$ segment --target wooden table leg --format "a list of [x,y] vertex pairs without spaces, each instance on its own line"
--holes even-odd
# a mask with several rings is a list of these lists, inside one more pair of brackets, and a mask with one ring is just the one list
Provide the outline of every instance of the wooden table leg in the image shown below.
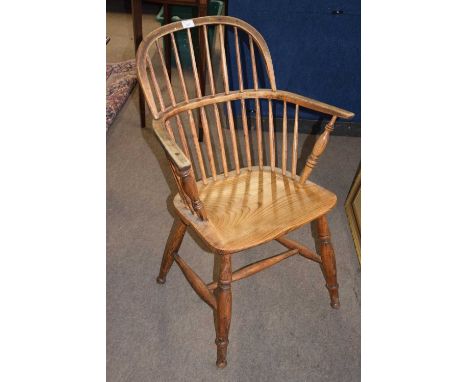
[[[141,0],[132,0],[131,3],[132,10],[133,28],[133,33],[135,52],[135,56],[137,51],[138,47],[142,40],[142,33],[143,35],[142,26],[142,5]],[[145,100],[143,91],[139,85],[139,104],[140,120],[141,128],[145,128]]]

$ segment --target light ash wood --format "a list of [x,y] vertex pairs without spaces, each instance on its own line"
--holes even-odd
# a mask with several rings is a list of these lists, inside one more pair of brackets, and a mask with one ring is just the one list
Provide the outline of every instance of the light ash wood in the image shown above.
[[[228,115],[229,127],[231,135],[231,140],[233,152],[233,157],[235,165],[236,173],[238,174],[240,170],[237,142],[236,134],[233,115],[231,102],[228,100],[226,103],[227,111]],[[224,38],[224,27],[221,23],[218,27],[219,37],[221,42],[220,44],[221,50],[222,74],[224,85],[225,93],[228,94],[230,93],[227,68],[225,47]]]
[[198,181],[199,197],[204,206],[208,218],[207,222],[202,222],[185,208],[182,199],[177,195],[174,200],[178,215],[193,228],[213,251],[220,253],[235,253],[270,241],[315,219],[331,210],[336,203],[336,195],[310,181],[301,186],[296,180],[291,179],[289,172],[284,177],[279,169],[272,171],[270,167],[265,166],[262,171],[255,165],[250,172],[244,168],[239,176],[235,176],[235,172],[231,172],[228,178],[214,182],[210,181],[205,185]]
[[180,219],[175,219],[170,233],[167,241],[163,256],[159,274],[157,278],[157,283],[164,284],[166,280],[166,276],[170,269],[174,261],[174,257],[175,253],[179,250],[181,244],[187,227]]
[[286,174],[287,166],[287,103],[285,100],[283,103],[283,125],[282,146],[282,174],[284,175]]
[[322,263],[321,257],[316,254],[311,250],[305,246],[293,240],[289,239],[284,236],[282,236],[275,239],[277,241],[286,247],[290,249],[296,249],[300,255],[304,257],[314,261],[318,263]]
[[177,187],[183,201],[186,207],[193,213],[195,213],[190,200],[186,194],[183,188],[181,179],[173,163],[169,160],[171,171],[176,182]]
[[[258,98],[256,98],[255,101],[256,125],[257,141],[258,164],[261,170],[263,167],[263,158],[262,135],[262,130],[261,115],[260,102]],[[258,89],[258,84],[257,67],[254,47],[252,38],[249,34],[249,44],[250,56],[252,68],[252,73],[254,86],[254,90],[257,91]],[[244,88],[240,91],[243,92]]]
[[[196,153],[203,182],[206,183],[206,174],[204,162],[202,152],[200,146],[198,142],[198,134],[196,129],[195,122],[191,108],[188,111],[189,125],[192,136],[192,140],[194,143]],[[188,102],[189,98],[187,90],[183,72],[177,47],[174,35],[172,32],[170,35],[173,51],[178,73],[182,88],[185,101]]]
[[[172,87],[172,85],[170,80],[162,50],[160,44],[160,40],[155,41],[157,51],[159,56],[161,66],[163,69],[163,74],[168,92],[171,101],[171,105],[174,107],[176,104],[175,96]],[[177,114],[176,119],[179,135],[180,140],[181,140],[184,152],[188,159],[190,159],[190,154],[188,146],[187,139],[185,133],[180,116]]]
[[[216,179],[216,167],[212,147],[210,134],[205,108],[201,106],[200,110],[202,126],[204,133],[203,135],[207,149],[208,157],[209,162],[212,176],[215,181]],[[189,43],[189,51],[190,53],[192,66],[195,85],[197,97],[201,99],[202,95],[201,88],[199,78],[196,61],[193,46],[190,29],[187,29],[187,36]]]
[[308,179],[318,160],[324,151],[328,143],[330,134],[334,128],[334,124],[336,120],[336,116],[333,116],[330,122],[326,125],[325,130],[319,137],[315,143],[312,152],[308,158],[306,162],[305,166],[301,175],[300,182],[302,184]]
[[255,101],[256,124],[257,149],[258,159],[258,164],[260,169],[264,168],[263,167],[263,159],[262,128],[261,113],[260,102],[258,98],[256,98]]
[[319,251],[322,261],[322,269],[326,282],[326,288],[328,289],[331,301],[330,304],[333,309],[338,309],[340,306],[338,291],[339,286],[337,282],[336,262],[333,247],[331,243],[331,238],[328,223],[326,216],[322,216],[317,219],[317,228],[319,239]]
[[179,113],[215,103],[221,103],[234,100],[251,99],[261,100],[259,99],[285,101],[318,112],[347,119],[352,118],[354,114],[341,109],[313,99],[305,97],[286,91],[278,90],[274,91],[270,89],[245,89],[242,91],[231,90],[229,94],[223,93],[219,93],[214,96],[205,96],[199,99],[195,99],[188,101],[178,103],[175,107],[168,107],[164,115],[165,120]]
[[[219,106],[216,102],[213,106],[214,113],[219,142],[221,158],[222,162],[223,170],[226,177],[228,172],[228,171],[223,133],[222,131],[221,120],[219,110]],[[213,96],[216,94],[212,65],[209,44],[208,39],[208,35],[207,26],[203,24],[204,46],[205,44],[206,59],[208,71],[210,89]]]
[[191,169],[191,163],[183,151],[178,146],[174,140],[170,136],[168,132],[164,126],[161,120],[153,120],[153,129],[159,141],[163,147],[167,154],[170,160],[176,167],[179,171],[183,171]]
[[291,168],[292,176],[295,177],[296,176],[297,166],[297,159],[298,139],[298,121],[299,109],[299,105],[296,104],[295,112],[294,127],[293,137],[292,158],[292,170]]
[[216,310],[217,306],[216,300],[212,292],[208,289],[203,281],[188,265],[179,255],[175,254],[174,258],[179,267],[182,271],[187,280],[190,284],[196,293],[211,307]]
[[269,140],[270,162],[270,167],[273,172],[276,166],[275,146],[275,142],[274,125],[272,107],[272,103],[271,98],[268,103],[269,136]]
[[[231,283],[253,275],[297,254],[320,264],[333,308],[339,307],[339,301],[335,259],[326,214],[335,206],[337,199],[333,193],[310,181],[309,177],[326,147],[337,118],[352,118],[354,113],[297,94],[277,89],[271,56],[263,37],[250,25],[233,17],[212,16],[192,19],[202,42],[200,49],[201,59],[200,66],[206,68],[210,94],[203,95],[204,72],[198,70],[190,29],[186,31],[192,69],[182,67],[174,33],[185,29],[180,21],[166,25],[149,34],[140,45],[137,54],[137,73],[140,84],[153,117],[153,129],[166,154],[179,191],[173,202],[177,216],[164,251],[158,282],[163,283],[170,268],[175,260],[197,295],[214,309],[218,368],[226,367],[232,304]],[[219,271],[211,283],[206,284],[177,253],[188,226],[215,254],[220,263]],[[300,175],[297,175],[299,113],[301,107],[328,115],[331,119],[317,140]],[[231,258],[233,254],[268,242],[275,240],[287,248],[285,252],[247,265],[232,273]],[[318,222],[318,255],[304,245],[285,237],[287,233],[314,220]],[[178,102],[166,68],[161,47],[161,39],[165,39],[166,55],[172,48],[184,99]],[[222,89],[216,89],[208,36],[208,26],[214,26],[219,43]],[[282,144],[276,151],[273,105],[275,101],[283,104]],[[246,41],[252,69],[253,89],[245,85],[240,45],[240,41]],[[246,158],[240,158],[242,143],[237,138],[232,105],[240,103]],[[262,136],[261,100],[268,102],[268,143],[264,154]],[[234,33],[235,60],[226,60],[225,30],[231,27]],[[152,66],[148,50],[154,43],[163,69],[156,72]],[[255,116],[251,141],[246,108],[247,102],[254,102]],[[269,88],[260,89],[257,65],[263,63]],[[288,104],[295,107],[292,140],[288,139]],[[229,137],[224,138],[220,110],[225,104]],[[195,96],[190,98],[184,74],[193,75]],[[200,116],[204,144],[199,144],[194,115]],[[237,73],[239,89],[230,89],[228,73]],[[228,163],[226,143],[230,138],[232,161]],[[213,107],[214,123],[209,122],[207,113]],[[176,142],[176,128],[182,149]],[[221,147],[215,149],[215,135]],[[288,151],[292,157],[288,171]],[[168,97],[161,93],[167,87]],[[197,179],[195,172],[196,167],[200,170]],[[220,158],[219,174],[216,165]],[[240,34],[249,38],[241,40]]]
[[[298,249],[293,249],[277,255],[267,258],[245,266],[237,270],[232,273],[232,282],[234,282],[251,276],[284,260],[298,253]],[[218,281],[214,281],[206,286],[210,290],[215,289],[218,285]]]
[[[248,169],[251,169],[252,164],[251,159],[250,147],[250,143],[246,110],[245,100],[241,99],[241,114],[244,136],[245,147],[247,164]],[[242,91],[244,90],[243,77],[241,57],[239,45],[238,31],[237,27],[234,27],[235,41],[236,60],[238,77],[239,86],[239,90]]]
[[184,193],[188,196],[191,201],[193,210],[200,220],[204,221],[208,220],[206,210],[202,202],[199,197],[197,186],[194,181],[193,172],[189,169],[182,172],[181,170],[179,174],[182,182],[182,186]]
[[150,73],[151,83],[155,89],[157,97],[159,101],[161,110],[162,112],[165,111],[165,107],[161,91],[155,75],[153,67],[150,61],[149,57],[147,57],[147,65],[149,69]]
[[232,278],[231,259],[231,255],[223,255],[220,260],[220,268],[217,287],[215,291],[216,300],[218,309],[215,310],[216,321],[215,319],[216,338],[215,342],[217,346],[217,359],[216,363],[219,368],[224,368],[227,363],[227,348],[229,340],[228,340],[231,319],[232,303],[231,282]]

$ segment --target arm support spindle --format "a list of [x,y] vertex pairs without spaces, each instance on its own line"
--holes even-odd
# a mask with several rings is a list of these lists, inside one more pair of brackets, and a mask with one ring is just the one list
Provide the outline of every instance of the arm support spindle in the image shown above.
[[204,221],[208,220],[207,217],[206,211],[202,202],[199,198],[197,185],[193,176],[193,172],[189,169],[179,172],[182,182],[182,186],[185,193],[189,198],[192,204],[193,209],[199,218]]
[[316,164],[320,156],[324,151],[327,145],[329,138],[330,134],[333,130],[335,121],[336,121],[337,117],[333,116],[331,120],[327,124],[323,133],[320,135],[315,143],[311,153],[307,159],[306,163],[302,171],[300,179],[300,184],[304,184],[310,175]]

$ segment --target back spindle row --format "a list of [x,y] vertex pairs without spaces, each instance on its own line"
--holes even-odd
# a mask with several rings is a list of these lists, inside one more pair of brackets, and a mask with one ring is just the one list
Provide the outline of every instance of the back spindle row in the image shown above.
[[[282,101],[254,98],[256,99],[244,99],[215,103],[192,110],[183,111],[168,119],[166,123],[171,135],[184,150],[187,157],[192,159],[197,175],[205,184],[211,175],[215,181],[219,175],[227,177],[232,170],[237,175],[242,167],[251,170],[255,165],[262,169],[267,166],[273,170],[279,168],[284,176],[290,173],[294,178],[297,174],[299,106]],[[201,121],[206,121],[204,128],[204,143],[198,142],[197,130],[194,122],[198,117],[198,113],[202,113]],[[254,118],[249,118],[245,112],[255,105],[259,109]],[[172,130],[179,120],[184,127],[189,125],[190,129],[184,129]],[[268,114],[266,118],[261,118],[262,104],[267,108]],[[241,115],[236,121],[233,116],[233,110],[239,110]],[[275,112],[282,110],[282,117],[274,118]],[[187,149],[183,142],[189,142]],[[292,129],[292,135],[288,134]]]

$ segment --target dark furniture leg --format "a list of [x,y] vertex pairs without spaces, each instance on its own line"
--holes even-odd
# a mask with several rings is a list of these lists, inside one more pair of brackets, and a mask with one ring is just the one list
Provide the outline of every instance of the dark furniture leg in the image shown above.
[[[133,26],[135,53],[136,54],[138,47],[142,40],[142,5],[141,0],[132,0],[131,3],[132,8]],[[139,102],[140,122],[141,128],[145,128],[145,102],[144,95],[143,91],[138,84],[139,92]]]

